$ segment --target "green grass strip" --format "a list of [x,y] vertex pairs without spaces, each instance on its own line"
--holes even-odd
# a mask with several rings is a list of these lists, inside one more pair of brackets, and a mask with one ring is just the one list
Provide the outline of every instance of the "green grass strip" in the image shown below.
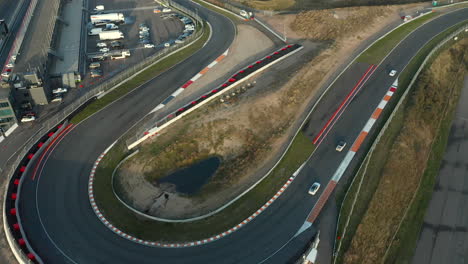
[[271,174],[258,185],[240,199],[219,213],[205,219],[188,223],[169,223],[145,220],[137,216],[118,201],[114,195],[112,189],[111,184],[112,171],[117,165],[126,155],[125,143],[119,143],[108,153],[101,162],[95,175],[94,189],[96,201],[100,209],[108,220],[114,225],[124,231],[139,238],[147,240],[158,241],[180,242],[198,240],[212,236],[228,230],[247,218],[267,202],[281,187],[287,180],[312,153],[315,147],[301,131],[296,137],[287,153]]
[[107,106],[146,82],[184,60],[188,58],[197,51],[200,50],[208,39],[210,34],[210,29],[205,23],[205,30],[201,38],[196,41],[191,45],[171,55],[145,70],[133,78],[120,85],[100,99],[97,100],[91,103],[72,118],[70,122],[76,124],[78,123]]
[[424,16],[408,23],[396,29],[390,33],[385,37],[375,43],[370,47],[362,54],[357,58],[356,62],[363,62],[371,64],[379,64],[382,60],[397,44],[418,27],[439,14],[433,12],[433,13]]

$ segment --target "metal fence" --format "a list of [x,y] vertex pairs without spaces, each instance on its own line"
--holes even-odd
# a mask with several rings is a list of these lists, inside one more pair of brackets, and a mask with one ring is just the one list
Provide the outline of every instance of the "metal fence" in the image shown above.
[[[381,137],[384,135],[394,116],[395,116],[412,87],[416,81],[420,73],[425,67],[433,58],[433,57],[439,53],[441,48],[449,44],[454,41],[454,38],[458,36],[465,31],[466,33],[468,30],[468,25],[465,25],[440,42],[437,46],[433,48],[422,63],[413,77],[410,83],[401,97],[380,131],[370,148],[366,155],[362,160],[370,159],[374,150],[380,141]],[[341,248],[342,240],[339,240],[339,244],[335,241],[333,250],[334,258],[333,263],[336,263],[339,252]],[[350,190],[354,184],[356,178],[354,177],[349,187],[348,188],[341,204],[339,212],[341,212],[346,200]],[[341,219],[341,213],[338,215],[336,233],[335,237],[338,237],[338,230]],[[364,165],[364,162],[360,166],[356,174],[357,175]],[[345,228],[346,231],[346,225]]]
[[[201,29],[192,34],[184,43],[176,44],[168,48],[166,48],[142,61],[138,65],[128,68],[103,84],[97,86],[80,97],[61,111],[42,123],[40,127],[33,136],[29,138],[17,152],[15,158],[7,160],[3,169],[0,173],[4,179],[10,180],[19,164],[36,142],[40,140],[47,132],[56,126],[91,99],[110,91],[132,78],[149,67],[155,64],[160,60],[181,48],[189,45],[201,37],[205,29],[203,23],[199,15],[176,3],[169,1],[169,5],[192,17],[201,25]],[[6,231],[7,237],[11,237],[11,233],[9,226]],[[29,260],[24,255],[25,261]],[[37,2],[37,0],[32,0],[32,2]]]

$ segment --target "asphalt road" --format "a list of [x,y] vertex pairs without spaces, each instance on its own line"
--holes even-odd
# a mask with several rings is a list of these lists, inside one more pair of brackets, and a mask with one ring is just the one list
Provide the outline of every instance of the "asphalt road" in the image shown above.
[[465,85],[461,94],[454,119],[451,128],[445,153],[431,200],[427,209],[423,225],[415,253],[413,257],[413,263],[417,264],[421,263],[428,264],[447,263],[460,264],[468,262],[468,211],[466,208],[468,201],[468,164],[466,158],[468,155],[468,105],[464,103],[468,102],[468,75],[465,79]]
[[[202,50],[185,62],[172,69],[80,124],[68,134],[51,154],[39,179],[25,181],[21,197],[23,225],[31,243],[46,263],[252,263],[258,263],[282,249],[264,263],[284,263],[301,248],[314,233],[313,227],[294,239],[290,240],[300,227],[319,196],[308,196],[307,191],[313,181],[327,183],[345,154],[335,152],[336,138],[343,137],[350,142],[354,140],[373,111],[394,80],[388,73],[389,68],[400,71],[423,44],[436,34],[468,17],[468,8],[442,17],[420,28],[397,47],[375,72],[338,121],[301,172],[283,195],[263,213],[248,225],[224,239],[203,246],[180,249],[163,249],[140,246],[115,235],[104,227],[91,210],[87,195],[88,176],[93,163],[100,153],[140,117],[149,111],[171,92],[205,66],[201,65],[212,60],[226,49],[231,42],[233,30],[223,18],[200,8],[200,14],[208,19],[214,28],[212,41]],[[344,97],[354,85],[344,81],[342,86],[336,87],[327,95],[311,118],[307,132],[312,135],[318,132]]]

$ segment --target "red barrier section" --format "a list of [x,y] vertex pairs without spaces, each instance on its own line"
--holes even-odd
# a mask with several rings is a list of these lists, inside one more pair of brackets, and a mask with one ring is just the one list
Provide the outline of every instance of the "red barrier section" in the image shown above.
[[17,209],[13,208],[11,209],[10,210],[10,214],[12,215],[16,215],[16,210]]
[[14,182],[15,185],[19,185],[19,179],[15,179]]
[[21,246],[24,246],[26,244],[24,239],[22,238],[21,237],[18,241]]
[[43,142],[39,142],[37,146],[40,148],[45,144]]
[[23,166],[20,168],[20,172],[24,173],[23,172],[25,171],[26,167],[27,166]]
[[19,230],[20,228],[18,223],[17,223],[13,224],[14,231],[15,230]]
[[30,260],[35,260],[35,255],[31,253],[27,253],[29,254],[27,255]]
[[33,158],[34,154],[33,153],[29,153],[31,154],[28,154],[27,158],[30,160]]
[[15,200],[17,199],[17,193],[12,193],[11,196],[12,199]]

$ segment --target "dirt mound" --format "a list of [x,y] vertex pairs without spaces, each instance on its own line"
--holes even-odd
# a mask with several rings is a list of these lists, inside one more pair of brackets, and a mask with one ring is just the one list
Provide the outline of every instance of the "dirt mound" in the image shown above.
[[394,7],[386,6],[375,6],[373,7],[360,7],[342,8],[327,10],[318,10],[303,12],[297,15],[295,20],[291,23],[291,29],[309,38],[321,40],[334,40],[338,38],[353,35],[372,25],[382,18],[386,17],[394,12]]

